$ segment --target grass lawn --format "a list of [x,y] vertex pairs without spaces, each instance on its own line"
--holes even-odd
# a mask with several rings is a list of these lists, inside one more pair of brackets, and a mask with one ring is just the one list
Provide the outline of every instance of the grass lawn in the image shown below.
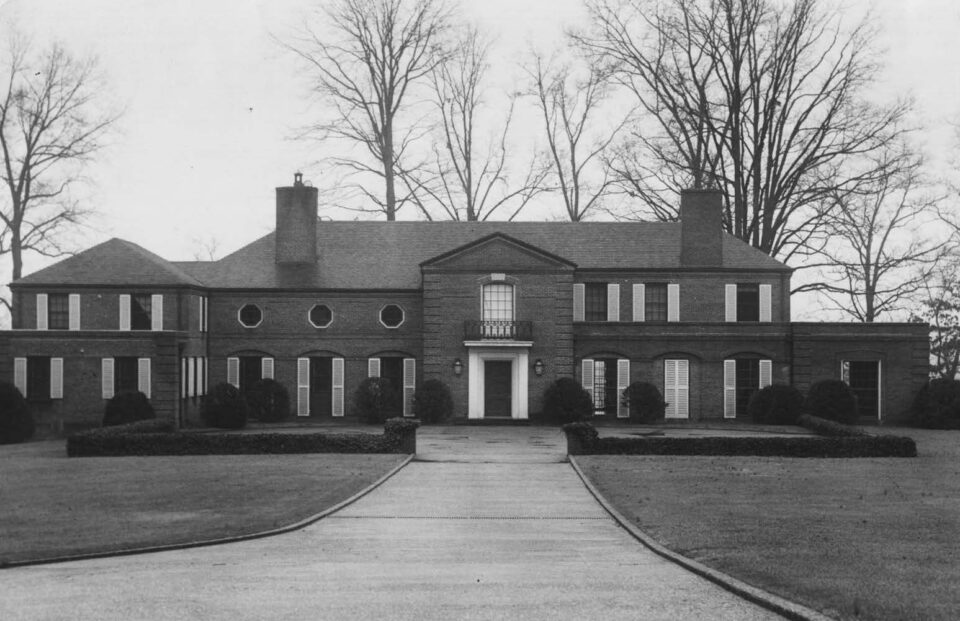
[[67,458],[63,440],[0,446],[0,563],[64,555],[183,542],[251,533],[296,522],[344,500],[384,475],[406,456],[367,454],[249,455],[223,456]]
[[609,501],[643,530],[671,549],[787,598],[841,618],[894,619],[956,619],[960,608],[960,431],[894,430],[917,440],[919,458],[821,459],[735,457],[578,456],[585,473]]

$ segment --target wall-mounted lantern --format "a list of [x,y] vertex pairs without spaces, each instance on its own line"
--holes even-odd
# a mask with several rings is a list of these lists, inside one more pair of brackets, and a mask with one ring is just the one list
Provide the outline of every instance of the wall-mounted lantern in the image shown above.
[[545,366],[542,359],[537,359],[534,364],[534,371],[535,375],[539,377],[543,375],[544,370]]
[[460,359],[458,357],[453,363],[453,370],[455,375],[459,377],[462,373],[463,369],[463,365]]

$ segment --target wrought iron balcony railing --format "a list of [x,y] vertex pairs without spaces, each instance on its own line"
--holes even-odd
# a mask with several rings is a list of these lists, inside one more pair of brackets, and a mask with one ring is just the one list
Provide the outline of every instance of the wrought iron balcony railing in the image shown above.
[[533,325],[531,321],[496,321],[468,320],[464,323],[464,338],[469,341],[488,340],[509,340],[528,341],[532,340]]

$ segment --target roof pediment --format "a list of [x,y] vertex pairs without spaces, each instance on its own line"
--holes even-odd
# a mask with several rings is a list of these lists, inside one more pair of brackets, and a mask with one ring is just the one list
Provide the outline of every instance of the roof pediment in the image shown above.
[[459,271],[504,271],[572,269],[577,266],[572,261],[500,232],[496,232],[422,262],[420,268]]

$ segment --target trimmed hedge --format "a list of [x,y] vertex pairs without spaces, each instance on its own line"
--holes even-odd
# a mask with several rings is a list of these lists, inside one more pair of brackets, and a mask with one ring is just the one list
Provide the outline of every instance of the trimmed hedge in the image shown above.
[[804,399],[802,393],[793,386],[781,384],[771,384],[754,393],[749,400],[747,411],[750,418],[756,423],[774,425],[795,425],[802,413]]
[[844,437],[871,436],[866,431],[830,420],[814,416],[807,414],[803,414],[796,423],[823,436],[834,437]]
[[15,385],[8,382],[0,382],[0,444],[11,444],[24,442],[33,436],[36,426],[28,403]]
[[825,437],[642,437],[634,438],[612,437],[600,438],[588,423],[580,423],[579,426],[565,425],[564,430],[567,434],[569,455],[644,455],[761,456],[839,458],[874,457],[915,457],[917,453],[915,443],[912,438],[892,436]]
[[248,403],[250,416],[262,422],[278,422],[290,417],[290,402],[288,390],[284,385],[274,379],[264,378],[255,383],[246,398]]
[[858,422],[858,406],[856,396],[847,384],[840,380],[824,380],[814,383],[810,388],[804,404],[804,411],[812,415],[846,424],[854,424]]
[[413,410],[416,417],[425,423],[437,423],[445,421],[451,416],[454,406],[452,396],[448,387],[439,379],[428,379],[415,391]]
[[629,385],[622,396],[626,399],[629,405],[629,419],[633,422],[648,423],[663,419],[667,405],[659,389],[653,384],[647,382],[637,381]]
[[543,402],[543,417],[546,422],[559,423],[572,423],[591,418],[593,414],[593,403],[588,392],[575,379],[568,377],[561,377],[549,385],[544,393]]
[[911,410],[911,419],[914,424],[920,427],[939,429],[955,429],[960,428],[960,380],[941,378],[931,380],[920,389],[914,399]]
[[156,419],[156,414],[145,393],[137,391],[124,391],[113,396],[106,404],[102,423],[104,427],[122,425],[138,421]]
[[273,433],[240,434],[173,431],[173,424],[168,421],[147,421],[121,426],[92,430],[70,435],[67,440],[67,453],[69,457],[253,454],[346,453],[412,453],[416,451],[415,444],[417,421],[392,418],[386,422],[383,434]]

